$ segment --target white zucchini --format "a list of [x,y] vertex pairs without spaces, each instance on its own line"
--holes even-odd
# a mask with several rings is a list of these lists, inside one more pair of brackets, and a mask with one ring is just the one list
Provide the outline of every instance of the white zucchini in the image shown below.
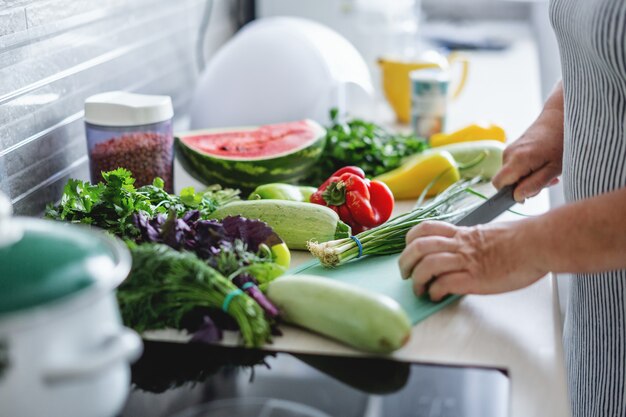
[[324,242],[337,239],[350,237],[350,227],[341,221],[336,213],[328,207],[310,203],[281,200],[252,200],[234,202],[220,208],[210,215],[215,219],[222,219],[227,216],[240,215],[247,218],[260,220],[267,223],[280,236],[290,249],[306,250],[308,241]]
[[[481,141],[473,141],[456,143],[432,148],[433,151],[448,151],[460,167],[464,165],[473,165],[469,168],[464,169],[460,169],[461,177],[470,179],[477,176],[481,176],[486,179],[490,179],[501,169],[503,152],[506,147],[502,142],[491,140],[483,140]],[[477,164],[471,164],[475,161],[479,161]]]
[[387,296],[328,278],[303,274],[280,277],[269,284],[267,292],[268,297],[279,309],[283,318],[288,322],[319,333],[365,351],[380,353],[389,353],[403,346],[410,337],[411,324],[406,313],[396,301]]

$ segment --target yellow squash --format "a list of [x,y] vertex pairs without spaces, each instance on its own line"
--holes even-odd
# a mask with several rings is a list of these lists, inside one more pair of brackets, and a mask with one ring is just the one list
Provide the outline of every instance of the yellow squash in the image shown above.
[[411,199],[418,198],[426,188],[430,186],[427,196],[433,196],[441,192],[460,179],[460,174],[454,159],[450,153],[446,151],[438,151],[434,150],[413,156],[398,168],[377,177],[374,179],[384,182],[390,189],[396,199]]
[[276,264],[282,267],[286,270],[289,269],[291,261],[291,255],[290,251],[285,243],[280,243],[274,245],[270,248],[273,259]]
[[496,140],[504,143],[506,140],[506,135],[504,130],[500,126],[493,124],[472,124],[449,134],[441,133],[432,135],[429,140],[431,146],[435,147],[447,145],[455,143],[484,140]]

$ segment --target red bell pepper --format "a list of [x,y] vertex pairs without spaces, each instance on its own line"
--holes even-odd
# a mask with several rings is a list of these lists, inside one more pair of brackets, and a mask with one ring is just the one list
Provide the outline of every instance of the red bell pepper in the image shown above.
[[352,166],[348,166],[337,171],[320,186],[310,199],[312,203],[328,206],[338,214],[342,221],[351,226],[354,235],[381,224],[388,220],[393,210],[394,204],[393,194],[385,184],[378,181],[366,179],[362,169]]

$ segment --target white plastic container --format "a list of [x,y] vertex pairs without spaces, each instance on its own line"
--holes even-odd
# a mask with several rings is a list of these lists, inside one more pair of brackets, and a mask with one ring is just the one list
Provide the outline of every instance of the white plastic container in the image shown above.
[[131,171],[136,180],[135,186],[151,184],[155,177],[161,177],[165,183],[165,189],[169,192],[173,192],[173,133],[172,126],[173,108],[170,96],[144,95],[118,91],[98,94],[90,97],[85,101],[85,122],[92,183],[102,181],[101,172],[123,167]]

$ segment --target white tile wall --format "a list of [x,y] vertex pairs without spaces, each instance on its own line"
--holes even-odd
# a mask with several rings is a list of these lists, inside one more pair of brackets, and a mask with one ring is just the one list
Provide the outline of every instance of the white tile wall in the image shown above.
[[184,116],[197,75],[196,47],[201,18],[209,0],[0,0],[0,189],[9,194],[19,214],[41,214],[46,202],[57,199],[68,176],[88,179],[88,172],[82,113],[84,99],[90,95],[104,90],[120,89],[152,94],[166,94],[172,96],[177,115]]

